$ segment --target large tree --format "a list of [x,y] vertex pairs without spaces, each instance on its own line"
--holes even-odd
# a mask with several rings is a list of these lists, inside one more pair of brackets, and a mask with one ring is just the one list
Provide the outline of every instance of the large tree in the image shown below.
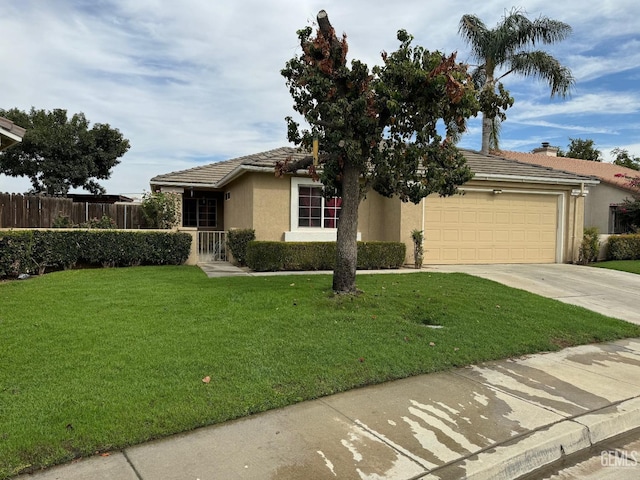
[[38,110],[32,107],[29,113],[18,109],[0,110],[0,114],[27,130],[22,142],[0,153],[0,173],[16,177],[24,176],[30,179],[34,193],[59,194],[66,194],[70,188],[82,188],[94,194],[104,193],[104,189],[96,180],[109,179],[113,167],[120,163],[119,158],[129,150],[129,141],[116,129],[112,128],[107,124],[94,124],[90,129],[88,121],[83,113],[78,113],[69,118],[66,110],[56,108],[52,111]]
[[482,127],[482,152],[487,153],[490,148],[498,149],[498,136],[500,121],[505,119],[504,111],[514,103],[502,85],[501,80],[509,74],[514,73],[527,77],[536,77],[547,82],[551,90],[551,96],[567,96],[574,81],[571,71],[551,55],[535,48],[539,44],[553,44],[566,38],[571,32],[571,28],[568,24],[541,16],[531,22],[519,9],[509,11],[495,28],[489,29],[476,15],[464,15],[459,24],[459,32],[471,48],[473,57],[479,62],[473,74],[479,94],[483,116]]
[[614,148],[611,152],[615,157],[613,164],[620,166],[626,167],[635,170],[640,170],[640,157],[634,156],[630,154],[627,149],[618,148]]
[[570,143],[568,146],[568,150],[564,156],[579,159],[600,162],[602,162],[601,151],[595,148],[594,140],[590,139],[576,139],[570,138]]
[[[463,157],[454,144],[455,138],[466,129],[466,118],[478,112],[475,88],[465,66],[455,61],[455,55],[448,56],[411,45],[412,37],[403,30],[398,32],[399,49],[391,54],[382,53],[383,64],[369,71],[367,65],[357,60],[348,65],[346,34],[338,39],[325,11],[317,15],[318,28],[314,37],[311,26],[298,31],[302,53],[288,61],[282,72],[294,101],[294,110],[303,116],[310,128],[302,128],[292,117],[287,117],[289,141],[311,151],[315,137],[320,142],[319,166],[310,165],[310,172],[323,183],[326,197],[342,197],[341,213],[337,228],[337,260],[333,280],[333,290],[340,293],[354,293],[356,287],[358,205],[370,187],[386,197],[397,195],[401,200],[417,203],[429,194],[451,195],[457,192],[457,187],[473,177]],[[440,121],[444,125],[445,139],[440,136],[437,127]],[[287,171],[286,163],[278,167],[281,172]]]

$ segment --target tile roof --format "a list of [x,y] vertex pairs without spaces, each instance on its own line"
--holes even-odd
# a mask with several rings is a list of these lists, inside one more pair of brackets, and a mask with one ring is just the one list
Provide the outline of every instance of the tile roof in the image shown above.
[[526,153],[510,151],[501,151],[501,156],[530,164],[543,166],[577,174],[594,176],[603,182],[628,190],[632,190],[628,184],[629,180],[624,176],[631,177],[640,176],[640,172],[629,168],[615,165],[611,163],[599,162],[585,160],[566,157],[549,156],[544,154]]
[[[277,161],[282,161],[290,157],[294,160],[301,160],[309,155],[291,147],[282,147],[277,149],[210,164],[189,169],[156,176],[151,179],[151,184],[160,185],[176,185],[212,187],[222,186],[235,175],[247,169],[254,169],[267,170],[273,169]],[[462,150],[469,166],[479,180],[488,178],[508,180],[513,179],[547,182],[577,183],[581,182],[598,183],[594,177],[556,170],[546,167],[518,161],[495,155],[486,155],[470,150]]]
[[557,170],[547,167],[535,165],[496,155],[487,155],[474,151],[462,149],[462,152],[470,169],[474,172],[476,178],[494,178],[511,177],[521,179],[528,179],[532,181],[551,182],[557,181],[568,182],[577,182],[598,183],[596,179],[592,176]]
[[174,184],[213,187],[225,177],[235,171],[238,167],[245,166],[269,168],[273,168],[276,162],[291,157],[298,159],[305,157],[306,154],[298,152],[297,149],[289,147],[282,147],[268,151],[213,163],[206,165],[160,175],[156,176],[151,179],[151,183],[161,185]]

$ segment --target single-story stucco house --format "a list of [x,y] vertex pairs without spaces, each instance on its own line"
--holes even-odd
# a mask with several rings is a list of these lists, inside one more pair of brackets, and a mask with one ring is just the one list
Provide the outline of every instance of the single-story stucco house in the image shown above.
[[611,163],[590,161],[586,160],[557,156],[558,149],[545,143],[541,148],[534,149],[532,153],[525,153],[509,151],[501,151],[501,155],[507,158],[577,174],[591,176],[600,180],[600,184],[591,188],[585,200],[584,227],[596,227],[601,234],[611,234],[624,233],[625,226],[621,224],[618,209],[624,200],[640,192],[630,187],[629,178],[640,176],[640,172],[629,168],[615,165]]
[[[413,263],[412,229],[425,231],[424,264],[488,263],[559,263],[576,261],[583,232],[584,199],[587,189],[599,183],[592,177],[565,172],[491,155],[462,150],[475,177],[459,189],[464,194],[444,198],[429,196],[419,204],[403,203],[397,198],[386,198],[371,190],[360,204],[358,234],[361,241],[400,241],[407,245],[407,263]],[[309,155],[288,146],[268,151],[153,177],[150,182],[152,191],[177,192],[182,200],[182,226],[196,228],[200,231],[224,232],[233,229],[254,228],[258,240],[283,241],[313,241],[336,240],[335,220],[339,213],[339,201],[326,201],[321,194],[321,184],[314,182],[304,169],[280,179],[274,175],[274,164],[287,158],[302,160]]]

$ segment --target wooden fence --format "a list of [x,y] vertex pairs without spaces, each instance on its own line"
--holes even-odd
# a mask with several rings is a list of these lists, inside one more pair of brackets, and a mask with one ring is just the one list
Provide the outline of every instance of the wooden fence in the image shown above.
[[73,202],[70,198],[47,197],[36,195],[6,194],[0,193],[0,228],[50,228],[59,216],[67,216],[73,225],[79,225],[87,222],[95,218],[100,219],[104,216],[108,216],[116,222],[117,228],[122,229],[133,229],[144,228],[145,224],[140,205],[132,203],[103,203]]

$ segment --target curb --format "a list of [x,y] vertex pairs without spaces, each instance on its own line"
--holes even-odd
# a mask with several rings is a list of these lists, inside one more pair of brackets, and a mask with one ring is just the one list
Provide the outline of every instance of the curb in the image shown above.
[[421,476],[416,480],[451,480],[463,478],[469,480],[512,480],[525,476],[559,461],[564,457],[593,447],[600,443],[640,427],[640,396],[595,411],[542,428],[496,446]]

